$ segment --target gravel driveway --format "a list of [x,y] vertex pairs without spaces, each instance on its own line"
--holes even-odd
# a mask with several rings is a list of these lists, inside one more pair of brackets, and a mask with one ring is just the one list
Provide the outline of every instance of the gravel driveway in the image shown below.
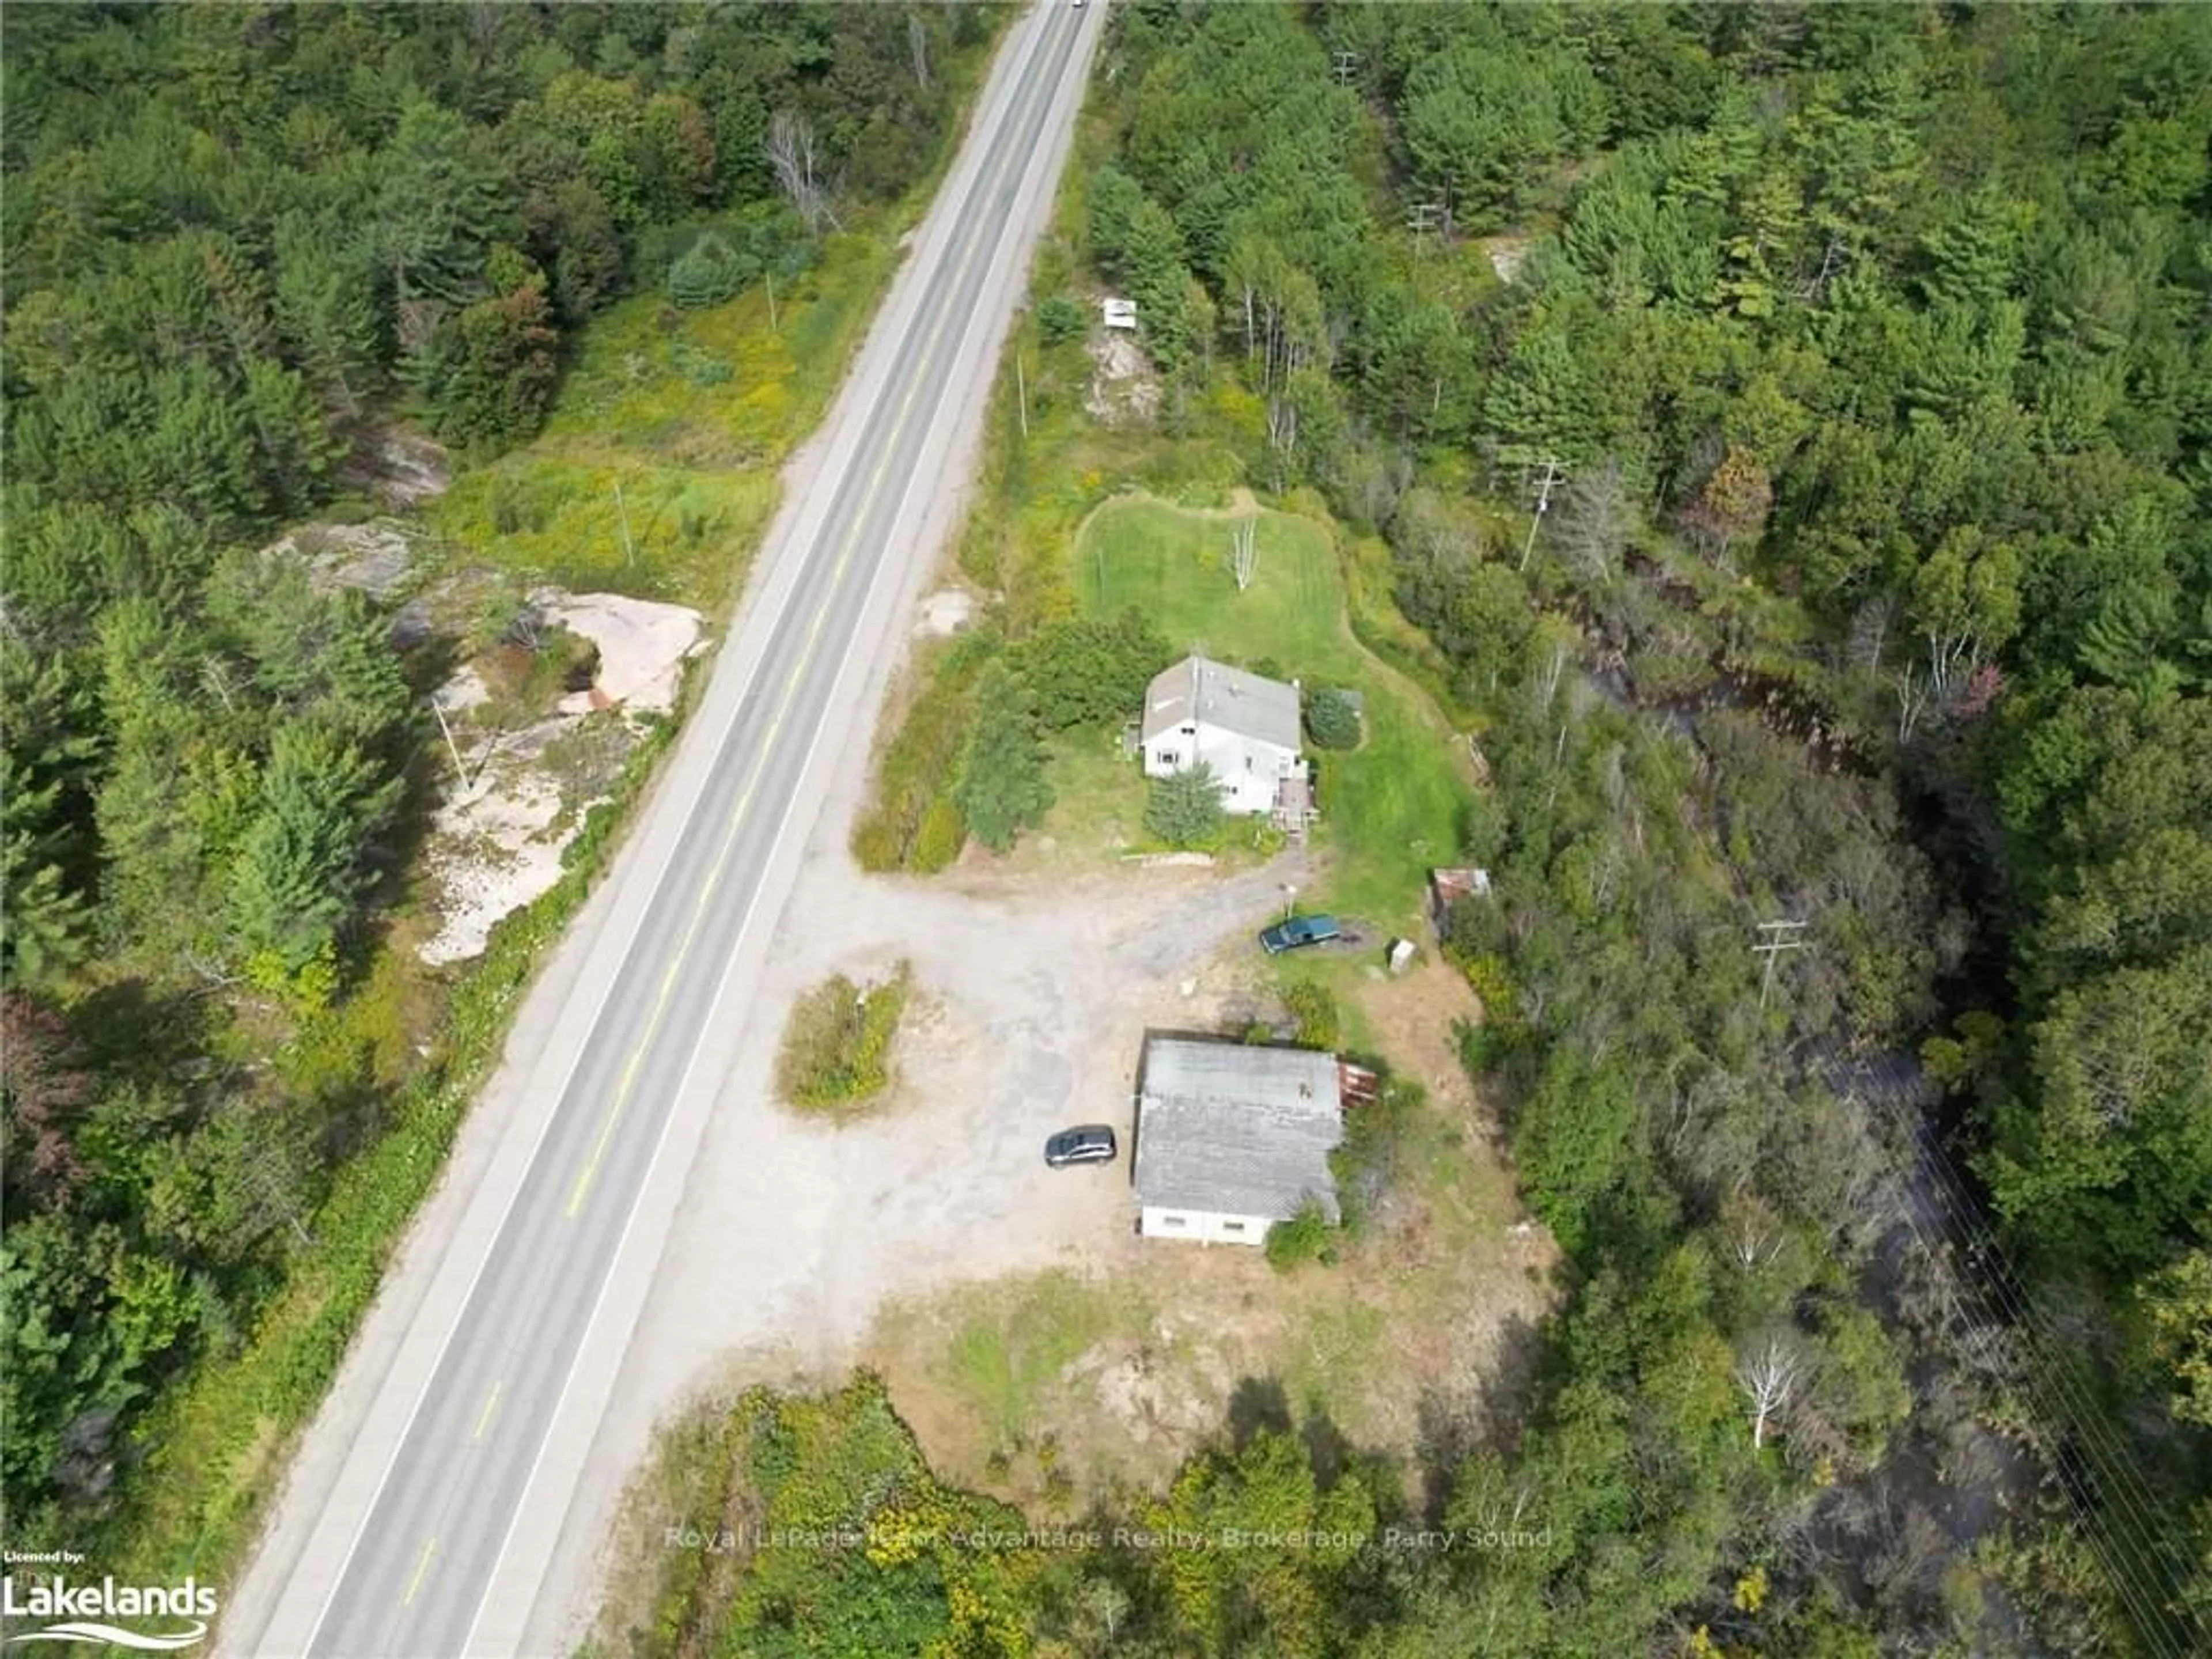
[[[1098,1267],[1126,1243],[1135,1224],[1127,1152],[1135,1071],[1146,1026],[1200,1025],[1259,959],[1251,935],[1273,915],[1285,880],[1309,886],[1311,867],[1300,853],[1224,878],[1208,869],[1125,867],[1042,890],[1012,890],[987,871],[921,881],[859,876],[844,853],[850,785],[824,817],[778,932],[756,1010],[693,1170],[605,1421],[555,1559],[553,1582],[593,1585],[615,1497],[646,1453],[653,1426],[708,1386],[833,1374],[843,1369],[877,1311],[891,1297],[1052,1265]],[[902,957],[913,963],[916,991],[896,1049],[899,1097],[878,1115],[840,1127],[802,1119],[770,1099],[770,1079],[786,1013],[797,994],[835,971],[863,980]],[[1056,1128],[1091,1121],[1115,1125],[1125,1155],[1111,1166],[1053,1171],[1042,1164],[1042,1141]],[[566,1652],[589,1609],[580,1603],[548,1616],[544,1637]]]

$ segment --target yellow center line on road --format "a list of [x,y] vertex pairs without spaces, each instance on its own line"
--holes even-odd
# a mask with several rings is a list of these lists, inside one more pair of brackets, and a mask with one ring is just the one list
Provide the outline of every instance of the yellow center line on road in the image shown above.
[[481,1440],[494,1415],[503,1386],[503,1380],[495,1382],[489,1392],[471,1437],[472,1442]]
[[437,1547],[437,1539],[434,1536],[425,1541],[417,1565],[411,1577],[402,1605],[411,1605],[420,1589]]
[[[860,531],[875,503],[891,455],[906,433],[924,375],[921,367],[933,359],[954,313],[948,307],[933,325],[865,490],[833,569],[830,587],[814,617],[799,657],[781,690],[776,714],[757,753],[754,767],[731,817],[730,826],[659,988],[647,1027],[625,1063],[614,1097],[592,1151],[575,1178],[563,1218],[573,1221],[580,1213],[635,1086],[643,1059],[654,1041],[676,985],[749,811],[768,761],[793,705],[801,680],[812,664],[828,608],[842,588]],[[988,215],[984,234],[972,240],[946,289],[957,289],[985,246],[996,246],[988,233]],[[1056,78],[1047,78],[1047,92],[1058,84]]]

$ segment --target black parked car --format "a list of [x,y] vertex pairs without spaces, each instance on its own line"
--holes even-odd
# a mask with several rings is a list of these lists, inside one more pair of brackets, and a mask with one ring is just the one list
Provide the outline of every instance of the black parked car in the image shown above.
[[1045,1144],[1045,1162],[1049,1167],[1059,1168],[1070,1165],[1114,1161],[1117,1152],[1117,1142],[1112,1127],[1098,1124],[1068,1128],[1050,1137]]

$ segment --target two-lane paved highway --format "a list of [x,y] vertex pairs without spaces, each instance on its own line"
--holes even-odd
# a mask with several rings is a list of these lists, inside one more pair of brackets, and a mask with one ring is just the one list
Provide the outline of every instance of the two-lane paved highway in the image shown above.
[[713,1088],[714,1033],[744,1011],[731,1005],[781,905],[778,858],[811,827],[809,767],[825,735],[846,736],[855,653],[885,648],[872,600],[933,553],[913,533],[941,478],[946,427],[975,418],[1005,318],[1012,262],[1025,266],[1038,157],[1060,153],[1079,94],[1092,11],[1047,3],[1014,27],[959,158],[836,410],[818,466],[781,520],[753,597],[651,812],[625,856],[626,915],[602,928],[594,950],[614,958],[574,977],[554,1027],[565,1034],[520,1181],[504,1194],[488,1181],[473,1227],[456,1228],[466,1289],[453,1298],[426,1297],[365,1415],[387,1430],[365,1437],[302,1540],[257,1570],[287,1572],[265,1623],[224,1633],[235,1651],[393,1659],[499,1652],[497,1626],[481,1622],[495,1586],[543,1561],[545,1551],[514,1548],[517,1517],[559,1512],[570,1496],[544,1468],[553,1438],[589,1433],[598,1416],[566,1401],[580,1358],[604,1366],[607,1344],[626,1344],[635,1311],[608,1293],[678,1103]]

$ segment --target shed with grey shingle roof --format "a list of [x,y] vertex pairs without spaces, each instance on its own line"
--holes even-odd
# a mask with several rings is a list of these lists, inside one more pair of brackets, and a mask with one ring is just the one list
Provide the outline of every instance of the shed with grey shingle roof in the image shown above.
[[1138,1108],[1133,1176],[1144,1236],[1262,1244],[1269,1225],[1292,1216],[1309,1198],[1318,1201],[1333,1224],[1340,1216],[1328,1156],[1342,1138],[1341,1073],[1334,1055],[1306,1050],[1157,1036],[1146,1044]]

